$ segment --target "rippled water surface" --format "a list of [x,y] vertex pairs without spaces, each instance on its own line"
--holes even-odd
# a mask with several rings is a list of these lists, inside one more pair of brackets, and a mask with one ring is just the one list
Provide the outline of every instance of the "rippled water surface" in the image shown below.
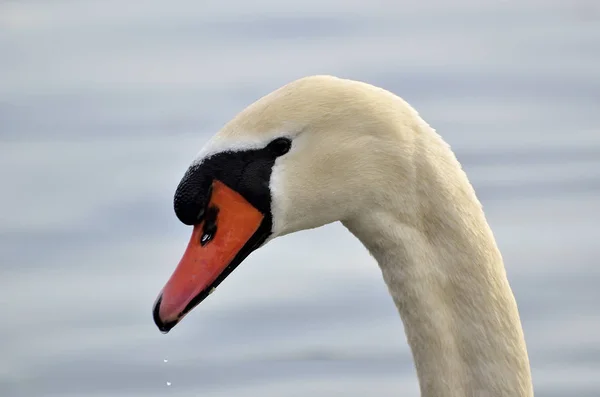
[[0,2],[0,317],[0,395],[8,397],[51,396],[125,397],[146,396],[311,396],[418,395],[418,384],[401,324],[375,263],[362,246],[339,224],[280,238],[250,256],[219,289],[167,336],[160,334],[151,321],[151,305],[186,246],[190,231],[176,220],[171,205],[174,188],[199,147],[225,122],[250,102],[291,80],[308,74],[325,73],[367,81],[387,88],[408,100],[451,144],[475,186],[504,255],[509,277],[520,305],[538,396],[600,396],[599,240],[600,197],[600,6],[592,1],[373,1],[311,0],[299,2],[243,1],[11,0]]

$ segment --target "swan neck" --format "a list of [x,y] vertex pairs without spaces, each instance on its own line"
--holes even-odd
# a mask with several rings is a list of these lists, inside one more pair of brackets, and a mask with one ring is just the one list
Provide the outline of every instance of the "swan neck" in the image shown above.
[[[374,200],[370,210],[343,222],[346,227],[362,242],[378,262],[385,282],[402,319],[406,336],[414,358],[422,396],[426,397],[453,396],[507,396],[531,397],[533,393],[528,355],[517,305],[508,281],[500,252],[472,188],[453,155],[448,150],[438,153],[427,164],[427,153],[418,156],[424,162],[416,167],[414,183],[415,188],[396,202]],[[441,167],[444,174],[440,177],[440,156],[446,156],[446,165]],[[393,183],[381,189],[389,190]]]

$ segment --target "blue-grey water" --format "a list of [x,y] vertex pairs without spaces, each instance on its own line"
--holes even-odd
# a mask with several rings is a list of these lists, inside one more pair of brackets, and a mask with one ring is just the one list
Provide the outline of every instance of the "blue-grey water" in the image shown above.
[[339,224],[279,238],[253,254],[211,296],[168,335],[159,334],[151,319],[151,304],[176,265],[189,239],[190,229],[177,221],[172,210],[172,195],[181,175],[203,143],[240,109],[279,86],[304,75],[323,73],[367,81],[387,88],[408,100],[453,147],[479,194],[502,251],[524,324],[537,396],[600,396],[600,231],[600,5],[593,0],[420,1],[348,0],[259,1],[3,0],[0,4],[0,389],[1,397],[272,396],[418,396],[418,384],[403,329],[376,265],[363,247]]

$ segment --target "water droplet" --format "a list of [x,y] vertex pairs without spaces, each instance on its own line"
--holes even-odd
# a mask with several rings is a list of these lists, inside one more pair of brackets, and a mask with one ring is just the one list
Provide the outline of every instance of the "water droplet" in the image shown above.
[[172,385],[171,384],[171,382],[167,381],[166,384],[168,386]]
[[168,362],[168,359],[164,359],[163,362],[166,363]]

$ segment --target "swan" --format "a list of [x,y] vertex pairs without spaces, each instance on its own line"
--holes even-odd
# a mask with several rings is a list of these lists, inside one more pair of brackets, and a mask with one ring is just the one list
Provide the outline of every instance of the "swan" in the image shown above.
[[174,194],[174,210],[180,222],[193,227],[191,238],[180,261],[154,303],[153,316],[157,327],[165,334],[206,297],[253,251],[279,236],[339,221],[364,245],[377,262],[389,292],[399,312],[415,364],[422,397],[457,396],[533,396],[530,365],[518,309],[495,239],[473,188],[448,144],[423,120],[412,106],[391,92],[368,83],[321,75],[299,78],[266,95],[240,112],[204,145],[183,176]]

